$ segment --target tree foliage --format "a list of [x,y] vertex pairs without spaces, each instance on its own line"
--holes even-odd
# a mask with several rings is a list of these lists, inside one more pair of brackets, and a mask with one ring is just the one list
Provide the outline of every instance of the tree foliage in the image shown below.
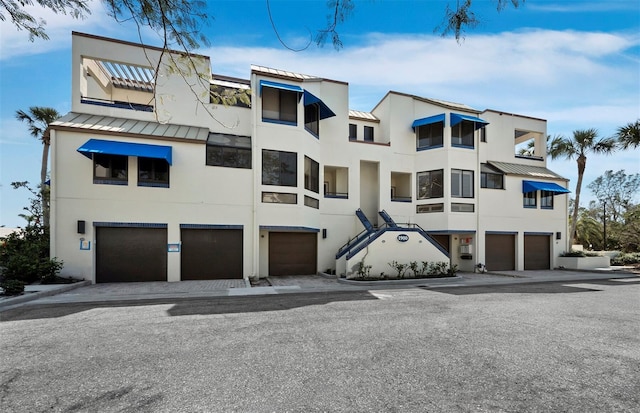
[[28,225],[0,240],[0,267],[2,267],[2,279],[7,280],[17,280],[28,284],[37,281],[45,283],[55,282],[62,267],[62,262],[49,256],[50,235],[48,226],[43,225],[41,203],[41,192],[33,190],[26,181],[22,182],[13,182],[12,186],[16,189],[27,189],[33,196],[28,207],[23,207],[27,214],[20,215],[27,220]]
[[597,178],[587,186],[600,202],[606,202],[607,218],[612,221],[618,222],[627,210],[634,205],[634,200],[638,195],[638,191],[640,188],[640,174],[635,174],[627,175],[623,169],[614,173],[612,170],[607,170],[604,174]]
[[[165,42],[165,46],[178,47],[186,51],[192,50],[209,43],[200,30],[201,25],[209,23],[213,18],[207,13],[207,2],[198,0],[101,0],[108,11],[109,16],[120,22],[125,21],[133,21],[139,28],[148,27],[156,31]],[[84,18],[91,13],[86,0],[0,0],[0,20],[9,20],[19,30],[26,30],[32,42],[35,38],[48,39],[45,29],[46,21],[37,18],[25,11],[25,6],[39,6],[55,13],[69,15],[75,18]],[[453,34],[457,41],[464,38],[465,31],[476,27],[482,21],[474,12],[474,0],[455,0],[455,7],[452,0],[447,3],[444,12],[444,17],[441,24],[436,30],[443,36]],[[335,48],[339,49],[343,46],[338,27],[346,22],[355,9],[355,2],[351,0],[328,0],[327,5],[327,22],[325,27],[317,30],[314,40],[318,46],[322,46],[330,39]],[[517,9],[526,0],[492,0],[496,5],[497,12],[501,11],[510,5]],[[271,16],[270,0],[265,0],[270,19],[277,37],[285,47]]]
[[575,238],[575,234],[580,204],[580,196],[583,178],[588,154],[611,154],[616,148],[616,141],[612,138],[599,138],[598,133],[596,129],[588,129],[584,130],[576,130],[571,137],[555,136],[548,144],[548,153],[552,159],[563,158],[576,160],[578,169],[578,176],[575,193],[575,207],[573,211],[570,232],[569,232],[571,239]]
[[0,0],[0,21],[6,21],[7,17],[18,30],[27,30],[31,42],[37,37],[48,41],[49,38],[45,31],[46,21],[34,17],[25,10],[25,6],[30,6],[37,5],[49,10],[57,14],[69,15],[75,18],[84,18],[91,12],[87,5],[86,0],[36,0],[35,2],[31,0]]
[[16,118],[21,121],[27,122],[31,136],[41,140],[43,147],[41,163],[40,180],[40,199],[42,206],[43,225],[49,227],[49,196],[48,185],[46,185],[48,160],[50,141],[50,137],[48,131],[48,125],[61,116],[55,109],[47,107],[31,106],[27,112],[20,110],[16,111]]
[[617,139],[618,143],[622,149],[631,149],[640,147],[640,119],[633,122],[631,122],[626,125],[619,127],[616,132],[615,137]]

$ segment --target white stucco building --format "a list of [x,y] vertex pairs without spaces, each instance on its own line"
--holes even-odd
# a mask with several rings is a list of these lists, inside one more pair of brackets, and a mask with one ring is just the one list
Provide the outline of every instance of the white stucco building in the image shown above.
[[[469,272],[480,262],[490,270],[553,268],[556,257],[567,248],[567,180],[546,169],[546,120],[492,110],[480,111],[464,105],[391,91],[369,112],[349,111],[349,83],[252,65],[248,80],[212,75],[209,56],[163,53],[161,49],[73,32],[72,111],[51,125],[51,254],[64,261],[63,274],[96,282],[264,277],[285,274],[310,274],[331,269],[340,274],[351,274],[361,261],[372,267],[370,271],[391,273],[389,261],[448,261]],[[220,93],[247,90],[252,105],[239,103],[227,106],[211,103],[211,90]]]

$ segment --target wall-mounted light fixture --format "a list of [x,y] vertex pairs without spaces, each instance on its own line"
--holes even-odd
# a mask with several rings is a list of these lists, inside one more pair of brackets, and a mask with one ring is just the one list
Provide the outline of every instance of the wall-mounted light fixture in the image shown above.
[[85,234],[85,221],[83,220],[78,220],[77,223],[77,233],[81,234]]

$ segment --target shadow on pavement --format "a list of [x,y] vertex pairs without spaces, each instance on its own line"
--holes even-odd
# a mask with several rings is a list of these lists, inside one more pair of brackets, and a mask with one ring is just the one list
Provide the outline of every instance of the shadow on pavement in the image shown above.
[[465,286],[436,288],[425,286],[418,286],[418,288],[436,292],[440,292],[453,295],[496,294],[535,294],[539,293],[544,294],[558,294],[569,293],[592,292],[602,291],[601,289],[576,286],[570,284],[580,284],[610,286],[616,286],[635,285],[640,284],[640,280],[623,282],[608,279],[606,280],[594,280],[572,281],[554,282],[532,283],[500,285],[474,286]]
[[0,312],[0,322],[16,321],[53,318],[58,318],[98,308],[130,307],[169,304],[174,304],[166,313],[171,316],[227,314],[272,311],[279,311],[314,305],[324,305],[334,302],[375,300],[379,299],[366,291],[353,291],[345,292],[339,291],[337,292],[307,293],[293,293],[258,296],[245,296],[200,298],[160,299],[142,299],[126,301],[91,303],[73,303],[37,305],[26,305]]

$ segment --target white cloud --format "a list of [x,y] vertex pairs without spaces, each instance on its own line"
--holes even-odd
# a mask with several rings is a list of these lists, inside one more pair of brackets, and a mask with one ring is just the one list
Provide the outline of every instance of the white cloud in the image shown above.
[[630,50],[640,44],[640,36],[629,34],[594,33],[570,31],[529,30],[491,35],[476,35],[459,45],[452,39],[421,35],[410,36],[370,34],[360,46],[350,46],[339,52],[316,49],[295,53],[280,49],[223,47],[204,50],[204,54],[211,55],[214,72],[247,78],[250,63],[294,71],[349,82],[351,86],[352,108],[369,111],[378,101],[363,99],[363,94],[379,100],[389,89],[469,104],[480,109],[489,108],[520,112],[553,120],[572,120],[599,119],[611,123],[627,122],[638,116],[637,92],[640,87],[637,65]]

